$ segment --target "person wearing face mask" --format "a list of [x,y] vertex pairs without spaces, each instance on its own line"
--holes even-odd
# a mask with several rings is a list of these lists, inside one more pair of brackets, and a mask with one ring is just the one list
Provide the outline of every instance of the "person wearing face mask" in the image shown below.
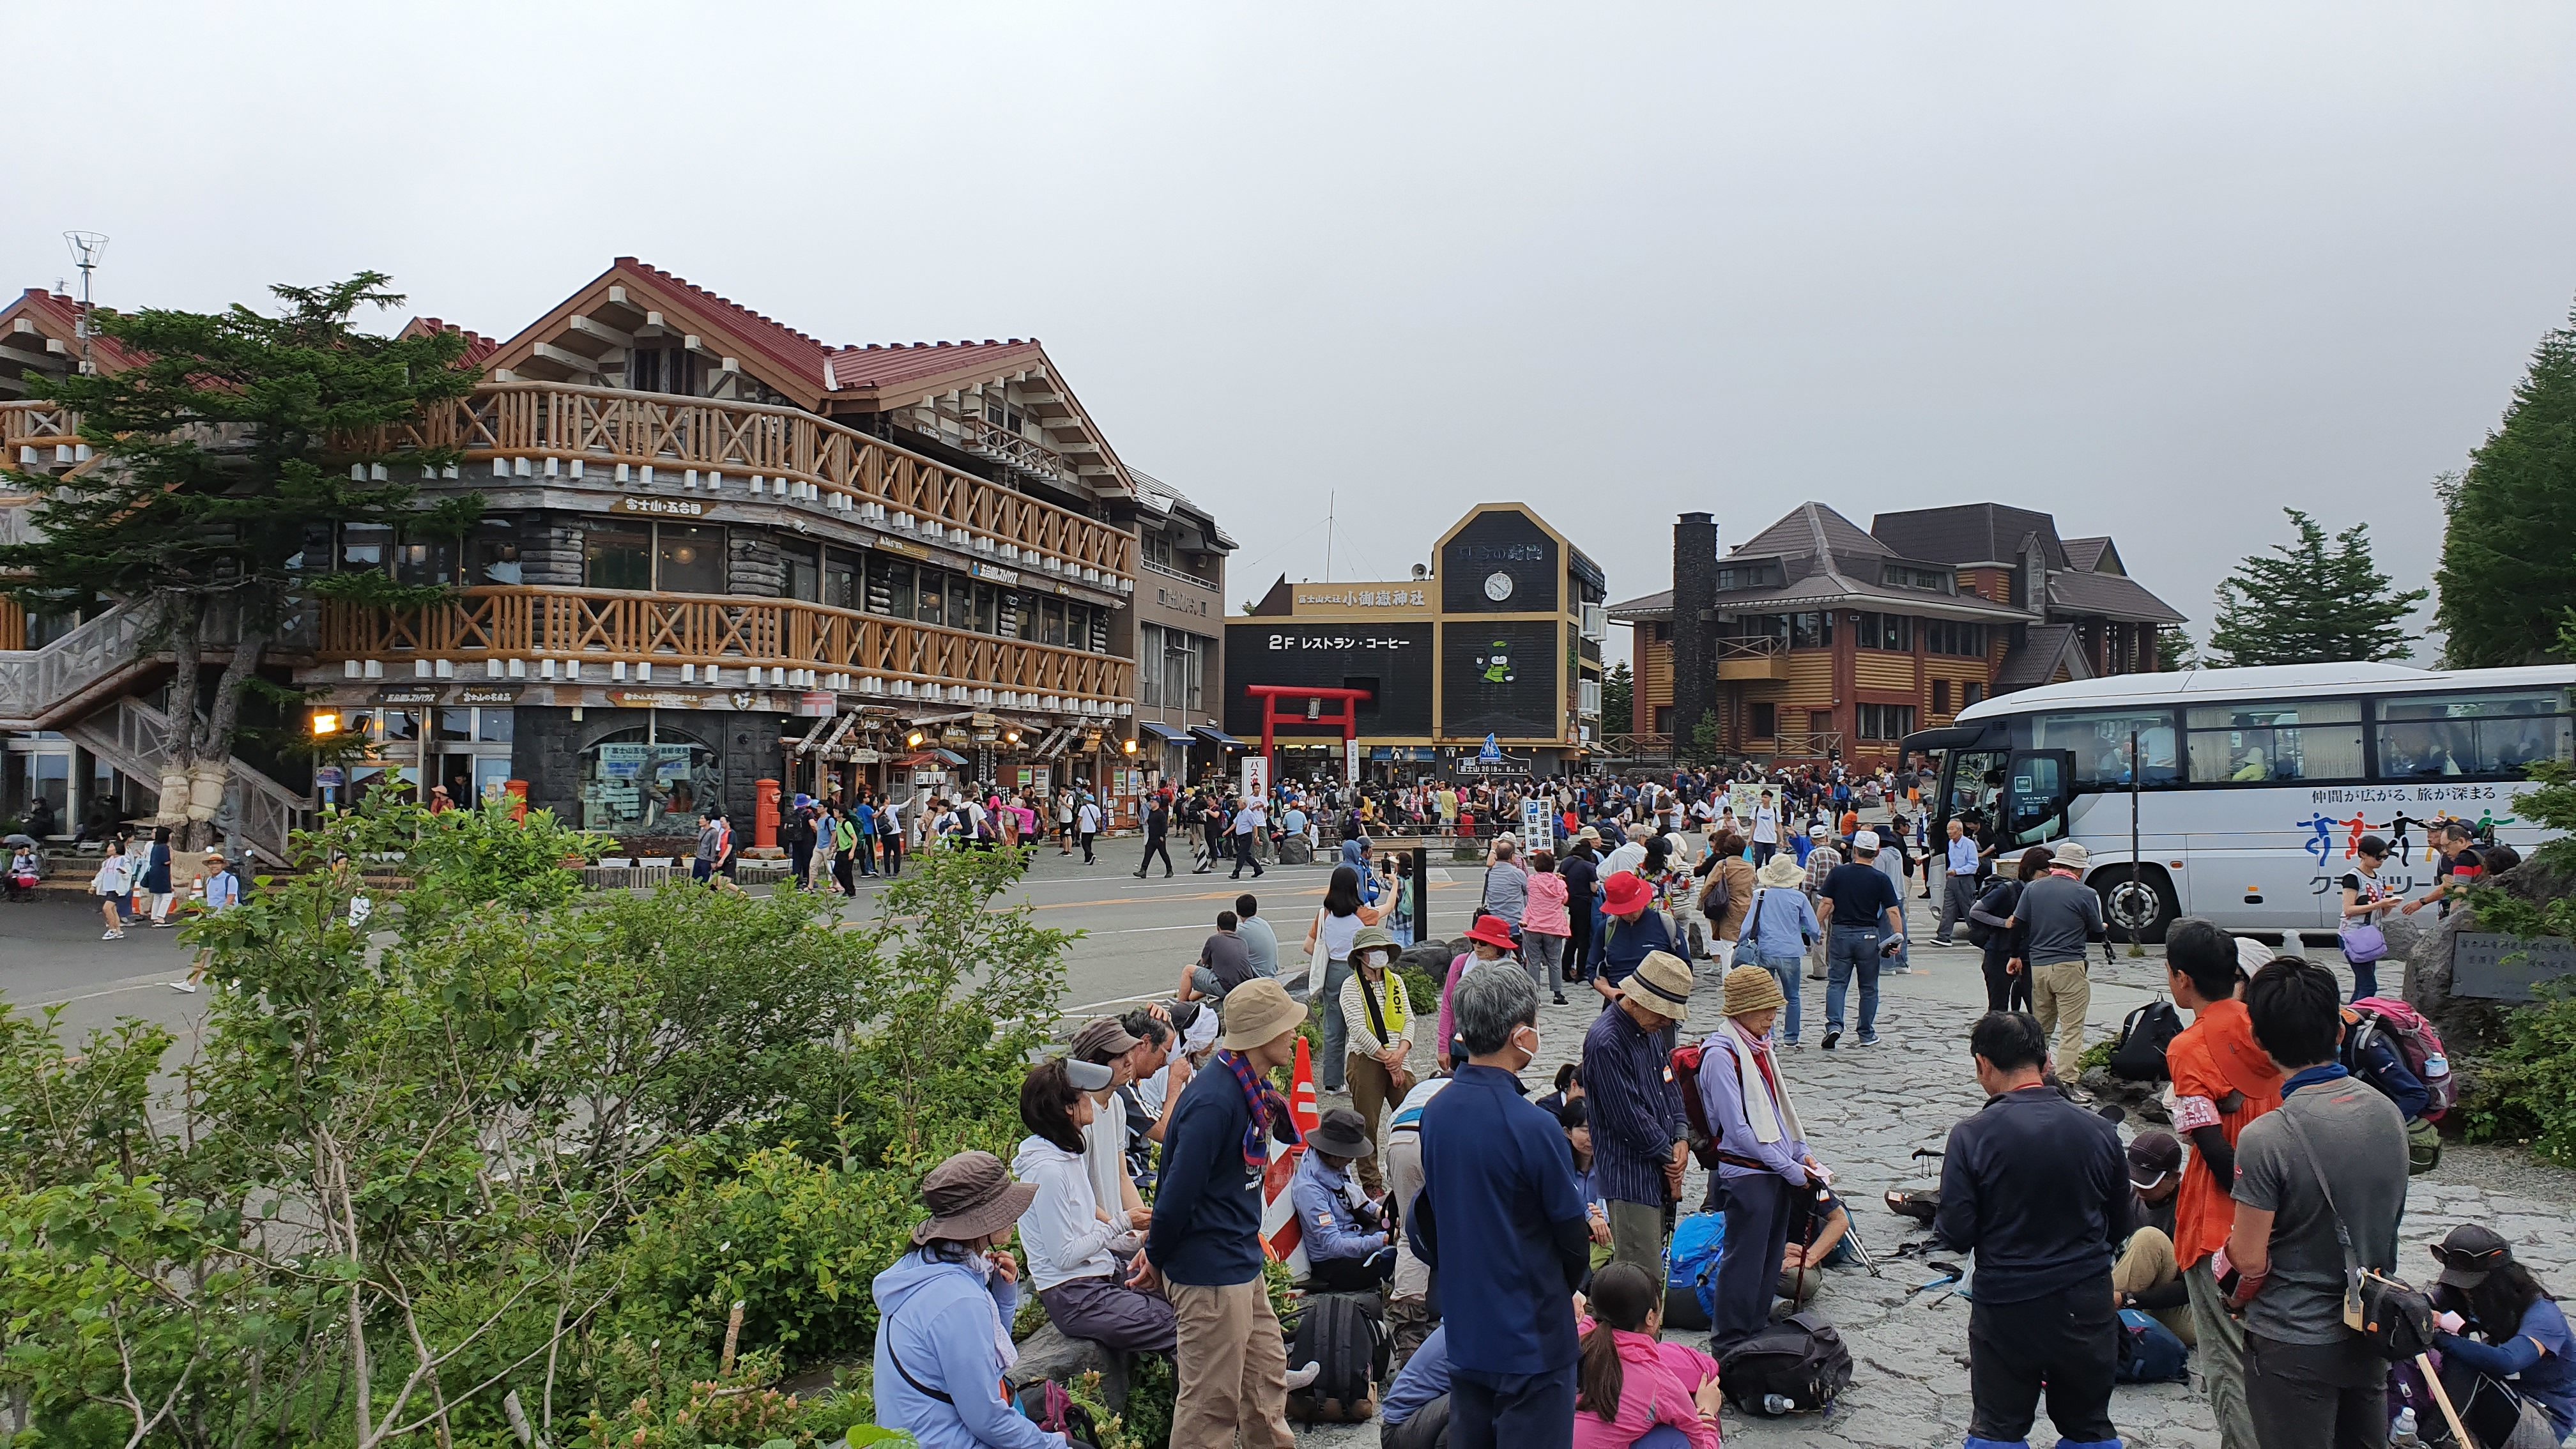
[[1452,1372],[1449,1442],[1456,1449],[1509,1445],[1517,1449],[1565,1449],[1571,1445],[1579,1349],[1570,1297],[1588,1266],[1591,1229],[1562,1126],[1523,1095],[1518,1076],[1540,1052],[1539,998],[1525,973],[1485,969],[1462,980],[1452,1005],[1468,1059],[1423,1112],[1422,1183],[1407,1229],[1415,1253],[1438,1274],[1444,1259],[1456,1268],[1438,1279]]

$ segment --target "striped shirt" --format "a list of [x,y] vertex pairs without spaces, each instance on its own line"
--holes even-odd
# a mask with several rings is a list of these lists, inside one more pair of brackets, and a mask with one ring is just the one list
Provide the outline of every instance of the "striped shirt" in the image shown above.
[[1659,1035],[1644,1031],[1616,1003],[1607,1005],[1586,1034],[1582,1059],[1585,1099],[1594,1145],[1594,1176],[1604,1199],[1660,1207],[1669,1199],[1664,1175],[1675,1143],[1687,1139],[1687,1122],[1667,1066]]

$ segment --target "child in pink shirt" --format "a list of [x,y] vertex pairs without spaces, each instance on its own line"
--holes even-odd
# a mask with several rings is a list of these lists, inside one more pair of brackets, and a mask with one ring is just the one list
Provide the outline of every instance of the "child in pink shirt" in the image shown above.
[[1677,1343],[1659,1342],[1660,1294],[1651,1274],[1632,1263],[1615,1262],[1594,1274],[1589,1318],[1577,1319],[1582,1338],[1573,1449],[1626,1449],[1659,1424],[1676,1427],[1694,1449],[1720,1449],[1718,1364],[1710,1357]]

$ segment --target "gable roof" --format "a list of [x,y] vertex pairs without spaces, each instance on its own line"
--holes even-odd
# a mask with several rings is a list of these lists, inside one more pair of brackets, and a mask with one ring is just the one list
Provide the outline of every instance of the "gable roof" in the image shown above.
[[[81,310],[78,298],[32,287],[0,311],[0,381],[12,395],[23,390],[23,373],[30,369],[58,376],[77,368],[83,347],[79,332]],[[88,340],[92,358],[100,371],[114,373],[135,366],[146,360],[109,337],[94,336]]]
[[1879,539],[1900,543],[1906,556],[1955,564],[2016,563],[2023,542],[2036,534],[2048,568],[2070,568],[2070,561],[2049,514],[1988,502],[1877,514],[1870,532]]
[[502,345],[499,341],[435,317],[414,317],[397,335],[401,337],[411,337],[444,331],[461,334],[467,344],[460,359],[461,365],[480,368]]
[[2049,572],[2046,584],[2048,605],[2051,611],[2104,617],[2121,621],[2179,625],[2187,618],[2130,578],[2120,574],[2060,570]]
[[2068,557],[2070,567],[2083,572],[2097,572],[2106,556],[2113,566],[2107,571],[2114,573],[2125,572],[2120,566],[2117,553],[2109,536],[2063,539],[2063,547]]
[[1895,556],[1897,552],[1826,505],[1809,500],[1743,544],[1729,551],[1730,555],[1822,556],[1831,554]]
[[1996,673],[1994,689],[1997,694],[2051,683],[2062,663],[2072,678],[2079,680],[2094,677],[2079,648],[2077,626],[2070,624],[2042,624],[2029,626],[2023,645],[2008,652]]
[[835,394],[866,395],[881,406],[892,406],[1044,364],[1046,359],[1037,341],[1014,338],[1001,341],[870,344],[832,349],[824,357],[827,389]]

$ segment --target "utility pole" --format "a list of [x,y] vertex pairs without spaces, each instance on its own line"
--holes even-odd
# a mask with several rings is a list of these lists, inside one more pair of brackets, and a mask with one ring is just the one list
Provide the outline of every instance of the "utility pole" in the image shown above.
[[105,234],[69,230],[63,235],[75,258],[80,277],[80,310],[76,331],[81,343],[80,370],[85,375],[95,374],[92,340],[94,332],[90,322],[93,272],[103,258],[109,239]]

